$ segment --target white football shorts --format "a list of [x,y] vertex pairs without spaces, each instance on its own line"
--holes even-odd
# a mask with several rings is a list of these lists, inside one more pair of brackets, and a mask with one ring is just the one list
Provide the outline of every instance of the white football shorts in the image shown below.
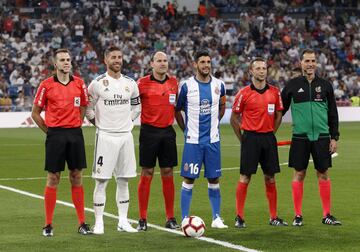
[[95,141],[94,155],[94,159],[92,173],[92,177],[98,179],[111,179],[113,175],[116,178],[121,177],[125,178],[136,177],[136,165],[134,143],[133,136],[131,132],[121,133],[111,133],[97,130]]

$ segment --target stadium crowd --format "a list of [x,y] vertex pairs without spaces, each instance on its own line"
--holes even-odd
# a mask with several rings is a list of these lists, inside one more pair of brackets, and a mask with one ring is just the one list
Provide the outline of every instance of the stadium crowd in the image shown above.
[[[190,56],[196,48],[205,47],[211,51],[214,75],[223,79],[226,85],[229,105],[233,96],[241,87],[249,84],[248,64],[250,59],[260,55],[268,59],[269,71],[269,82],[282,88],[298,66],[298,57],[301,50],[306,47],[314,48],[319,54],[318,73],[332,81],[338,105],[351,105],[350,98],[359,96],[360,82],[360,18],[355,7],[346,11],[328,7],[330,2],[336,6],[337,1],[316,1],[312,3],[308,1],[250,1],[220,0],[208,1],[209,5],[200,4],[198,13],[191,13],[185,9],[177,9],[176,4],[169,3],[165,6],[141,4],[131,0],[115,1],[94,1],[86,0],[64,1],[12,1],[0,0],[0,111],[30,111],[34,93],[39,83],[52,73],[51,55],[54,50],[62,47],[70,48],[74,57],[74,74],[81,76],[88,84],[96,76],[105,70],[102,58],[103,50],[111,44],[122,48],[124,56],[124,74],[137,79],[149,73],[150,54],[156,50],[164,50],[170,57],[169,71],[180,81],[194,74]],[[293,11],[289,14],[288,7],[299,7],[303,3],[311,7],[302,14]],[[228,18],[224,12],[224,6],[230,8],[225,10],[232,13],[238,11],[235,18]],[[240,6],[244,8],[232,9],[231,6]],[[353,1],[349,1],[349,7],[353,6]]]

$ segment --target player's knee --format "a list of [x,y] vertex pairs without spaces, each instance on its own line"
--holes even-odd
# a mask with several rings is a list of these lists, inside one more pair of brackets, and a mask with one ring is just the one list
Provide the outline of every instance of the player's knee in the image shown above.
[[82,172],[79,170],[72,170],[71,172],[70,170],[69,177],[70,181],[72,185],[77,186],[82,184]]
[[273,175],[264,175],[264,179],[266,184],[271,183],[269,184],[274,183],[275,183],[275,176]]
[[165,176],[167,177],[169,176],[173,176],[173,169],[169,167],[165,167],[167,168],[161,168],[161,176]]
[[306,174],[306,170],[301,170],[303,171],[295,171],[293,179],[293,181],[301,182],[304,181]]
[[318,181],[319,180],[325,180],[325,181],[330,179],[327,172],[317,172]]
[[246,184],[250,183],[251,179],[251,176],[250,175],[240,174],[239,182]]
[[141,176],[153,176],[154,172],[154,168],[143,168],[141,172]]
[[219,178],[208,178],[208,182],[211,184],[218,184],[219,182]]
[[58,173],[53,173],[49,172],[47,176],[47,186],[52,187],[57,187],[58,183],[59,185],[60,178],[60,174]]

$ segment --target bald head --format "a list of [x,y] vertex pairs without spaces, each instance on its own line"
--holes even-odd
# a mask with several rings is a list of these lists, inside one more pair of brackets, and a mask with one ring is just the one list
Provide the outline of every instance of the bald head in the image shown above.
[[[153,55],[150,63],[152,68],[153,74],[156,78],[161,76],[165,76],[168,71],[168,63],[167,54],[163,52],[159,51],[158,51],[153,54]],[[160,76],[157,76],[158,75]]]

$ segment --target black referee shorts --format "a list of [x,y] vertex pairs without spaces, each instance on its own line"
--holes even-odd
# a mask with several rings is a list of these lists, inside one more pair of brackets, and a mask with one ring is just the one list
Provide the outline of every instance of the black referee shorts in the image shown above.
[[177,166],[178,162],[177,158],[176,133],[172,126],[164,128],[159,128],[151,126],[152,125],[142,124],[140,129],[139,144],[139,152],[140,166],[145,167],[152,168],[156,166],[156,160],[158,157],[159,166],[160,168],[171,167]]
[[242,135],[241,148],[241,155],[240,174],[249,176],[252,174],[256,174],[259,162],[264,174],[269,175],[273,175],[276,173],[280,172],[279,161],[278,156],[277,141],[275,136],[272,132],[268,133],[260,133],[248,131],[244,131]]
[[58,172],[64,171],[65,167],[65,160],[69,169],[69,170],[80,169],[80,170],[87,167],[86,160],[85,151],[84,140],[81,128],[48,128],[48,130],[45,145],[46,149],[45,166],[45,170],[53,173]]
[[329,150],[330,140],[330,136],[327,134],[320,134],[320,135],[317,141],[310,141],[306,135],[298,135],[294,134],[292,138],[292,142],[290,147],[289,158],[289,167],[292,167],[299,171],[307,169],[309,161],[310,155],[312,156],[314,164],[315,169],[322,173],[332,166],[332,162],[331,155]]

